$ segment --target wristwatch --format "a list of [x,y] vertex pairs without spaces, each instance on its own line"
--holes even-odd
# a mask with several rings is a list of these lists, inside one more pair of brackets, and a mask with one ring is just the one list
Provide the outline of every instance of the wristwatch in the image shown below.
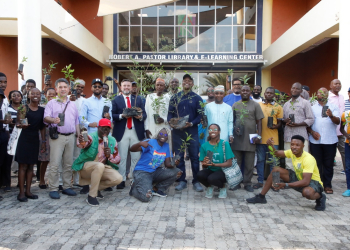
[[290,187],[289,186],[288,183],[285,183],[285,187],[286,189]]
[[260,141],[262,137],[259,135],[257,137]]
[[191,127],[193,127],[193,123],[191,122],[190,121]]

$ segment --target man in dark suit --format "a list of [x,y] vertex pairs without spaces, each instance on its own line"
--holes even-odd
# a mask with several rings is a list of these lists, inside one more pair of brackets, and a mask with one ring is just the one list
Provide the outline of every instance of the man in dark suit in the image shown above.
[[[140,96],[136,96],[131,94],[132,85],[130,80],[124,79],[121,83],[121,90],[122,94],[117,96],[112,102],[112,113],[114,124],[113,133],[113,137],[115,137],[118,143],[118,147],[121,158],[119,166],[119,172],[123,177],[123,182],[118,185],[116,189],[122,189],[125,187],[126,173],[126,164],[128,152],[129,148],[134,144],[137,143],[145,138],[144,122],[147,117],[145,110],[144,105]],[[130,117],[123,114],[123,110],[128,107],[130,108],[135,106],[142,109],[142,113],[138,116]],[[134,169],[136,164],[140,157],[140,152],[131,152],[131,166],[130,171],[129,178],[132,179],[132,173]],[[136,106],[135,103],[135,98],[136,100]]]

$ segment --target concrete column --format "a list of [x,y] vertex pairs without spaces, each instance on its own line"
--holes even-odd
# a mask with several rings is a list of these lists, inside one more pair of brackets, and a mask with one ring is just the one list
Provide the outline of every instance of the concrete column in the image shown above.
[[262,46],[262,51],[263,51],[271,45],[272,29],[272,22],[273,0],[264,0],[263,3],[263,27]]
[[271,86],[271,69],[263,69],[262,72],[261,82],[261,86],[263,90],[263,92],[262,92],[263,94],[266,89],[266,88]]
[[[114,44],[113,37],[113,14],[102,17],[103,18],[103,42],[111,51],[113,54],[113,42]],[[103,80],[104,80],[106,76],[111,76],[113,79],[113,69],[112,67],[110,68],[103,68]],[[115,93],[113,91],[114,84],[115,85],[113,81],[111,82],[107,82],[110,88],[109,92],[111,93]]]
[[350,15],[347,13],[350,8],[350,0],[340,0],[339,17],[339,45],[338,68],[338,78],[342,83],[342,88],[341,93],[347,100],[348,96],[347,92],[350,86],[350,59],[349,61],[350,53],[350,31],[349,33],[350,27]]
[[[17,4],[18,12],[18,62],[21,63],[23,57],[28,57],[27,62],[24,63],[24,73],[25,79],[34,79],[36,82],[37,88],[41,90],[42,88],[42,58],[41,23],[41,11],[40,0],[18,0],[18,6]],[[19,81],[19,88],[22,81]]]

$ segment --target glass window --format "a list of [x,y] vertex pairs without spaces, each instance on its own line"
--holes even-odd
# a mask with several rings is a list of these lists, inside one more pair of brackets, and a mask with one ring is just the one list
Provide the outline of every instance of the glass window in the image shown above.
[[188,1],[187,13],[187,17],[186,22],[187,20],[187,25],[197,25],[198,23],[197,18],[198,20],[198,1]]
[[255,25],[256,23],[256,0],[246,0],[245,5],[245,24],[251,25]]
[[186,0],[181,0],[177,2],[176,3],[176,13],[175,11],[176,17],[176,25],[186,25]]
[[216,5],[216,24],[219,25],[232,25],[232,1],[230,0],[217,0]]
[[[142,26],[142,51],[153,51],[153,50],[157,51],[157,27]],[[153,48],[152,49],[152,44],[155,47]],[[146,41],[148,40],[149,42]]]
[[158,6],[159,14],[159,25],[174,25],[174,4],[170,4],[168,5],[164,5]]
[[141,43],[140,26],[131,26],[130,29],[130,51],[141,51],[141,47],[140,45]]
[[119,20],[119,25],[129,25],[129,12],[122,12],[124,13],[120,13],[118,14]]
[[165,52],[174,50],[174,27],[172,26],[168,26],[170,27],[159,27],[159,51]]
[[216,29],[216,51],[219,52],[231,52],[231,35],[232,31],[231,26],[227,27],[228,26],[217,26]]
[[241,25],[243,24],[244,16],[244,0],[234,0],[233,9],[233,24],[236,25]]
[[214,52],[215,26],[210,26],[212,27],[199,27],[199,52]]
[[175,49],[176,52],[186,52],[186,27],[179,26],[175,28],[176,32]]
[[126,27],[120,26],[119,29],[119,51],[129,51],[129,28],[127,25]]
[[135,11],[130,11],[130,24],[133,25],[140,25],[141,15],[141,10],[133,10]]
[[200,0],[199,9],[199,25],[215,25],[215,0]]
[[187,29],[187,52],[198,52],[198,30],[197,26],[188,26]]
[[157,6],[153,6],[148,8],[142,9],[142,15],[141,13],[142,19],[142,25],[157,25]]
[[256,30],[255,26],[247,26],[245,29],[245,51],[250,52],[254,52],[256,50],[255,45],[256,45],[255,38]]
[[243,50],[243,26],[233,26],[233,52],[242,52]]

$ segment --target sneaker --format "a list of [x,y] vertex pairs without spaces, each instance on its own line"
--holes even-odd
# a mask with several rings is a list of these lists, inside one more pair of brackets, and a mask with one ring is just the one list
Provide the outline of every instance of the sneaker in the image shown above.
[[213,190],[214,188],[210,186],[211,187],[207,187],[206,192],[206,193],[205,197],[211,199],[213,196]]
[[225,186],[224,188],[220,188],[220,192],[218,198],[224,198],[222,199],[227,198],[227,190]]
[[75,196],[78,194],[70,188],[68,188],[64,190],[63,189],[62,194],[65,194],[69,196]]
[[116,189],[120,190],[125,188],[125,181],[122,181],[121,183],[117,185]]
[[89,191],[89,185],[87,185],[83,186],[84,187],[80,190],[80,194],[87,194]]
[[86,200],[87,204],[91,205],[89,206],[95,206],[93,207],[99,206],[99,203],[96,197],[92,197],[88,195],[88,198]]
[[112,187],[107,187],[109,188],[104,189],[104,191],[109,191],[107,192],[113,191]]
[[350,189],[348,190],[347,190],[341,195],[345,197],[350,197]]
[[12,187],[8,186],[4,188],[4,191],[7,192],[11,192],[11,188]]
[[245,187],[244,185],[244,189],[249,192],[254,192],[254,190],[252,186],[250,185],[246,185]]
[[53,191],[49,192],[49,194],[50,198],[55,199],[60,199],[60,196],[58,191]]
[[267,201],[265,197],[263,198],[261,198],[259,194],[254,197],[246,199],[247,202],[250,203],[254,204],[258,203],[265,204],[267,203]]
[[257,175],[257,171],[256,166],[253,170],[253,175]]
[[193,184],[193,187],[196,192],[203,192],[204,190],[200,183],[198,182],[197,182]]
[[315,210],[320,211],[324,211],[326,207],[326,196],[323,192],[321,198],[317,199],[316,202]]
[[163,198],[167,197],[167,193],[166,195],[163,191],[160,190],[156,191],[152,190],[152,195],[154,196],[165,197]]
[[176,191],[181,191],[186,188],[187,188],[187,182],[183,181],[180,181],[179,183],[175,188]]
[[104,199],[104,196],[102,195],[100,191],[99,190],[96,198],[100,199]]
[[345,171],[343,169],[340,173],[340,174],[344,174],[345,176]]

